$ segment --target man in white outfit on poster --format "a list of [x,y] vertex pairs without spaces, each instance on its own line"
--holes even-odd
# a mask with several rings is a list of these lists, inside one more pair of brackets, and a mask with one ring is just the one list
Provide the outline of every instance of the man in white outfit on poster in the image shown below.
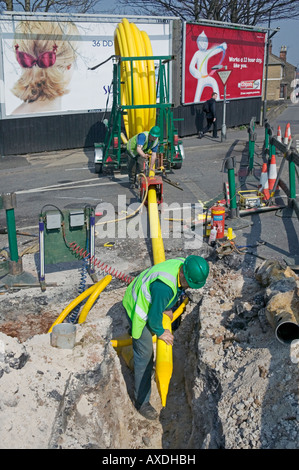
[[198,36],[197,41],[198,51],[196,51],[191,61],[189,66],[189,70],[191,75],[198,80],[198,82],[194,99],[194,102],[199,102],[203,91],[205,87],[211,87],[214,93],[217,93],[219,97],[219,88],[216,80],[212,76],[208,74],[208,60],[215,55],[223,51],[223,56],[227,48],[227,44],[224,42],[221,44],[208,49],[208,39],[203,30],[202,33]]

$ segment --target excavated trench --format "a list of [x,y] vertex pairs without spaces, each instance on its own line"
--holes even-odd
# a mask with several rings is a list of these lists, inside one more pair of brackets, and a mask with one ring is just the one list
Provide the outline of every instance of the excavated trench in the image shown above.
[[298,366],[290,360],[289,349],[277,342],[273,330],[263,316],[265,290],[255,280],[253,265],[243,263],[242,257],[223,260],[212,259],[210,279],[201,291],[188,290],[189,302],[176,331],[173,351],[174,368],[165,408],[161,409],[161,403],[153,376],[151,402],[160,413],[159,421],[149,422],[138,414],[132,405],[133,373],[110,345],[110,340],[128,331],[121,304],[125,288],[119,281],[113,280],[94,305],[85,323],[77,326],[76,346],[69,351],[51,347],[47,331],[66,305],[77,296],[78,272],[67,274],[72,284],[67,284],[65,273],[55,273],[55,280],[64,279],[57,288],[49,288],[44,293],[37,289],[21,290],[0,295],[0,347],[5,342],[5,348],[0,349],[0,377],[3,393],[0,402],[2,425],[0,435],[3,448],[91,448],[114,449],[291,448],[298,448],[298,389]]
[[[217,410],[216,402],[221,389],[217,379],[209,367],[200,364],[198,356],[198,344],[200,332],[200,300],[197,304],[190,301],[179,327],[175,332],[175,346],[173,350],[174,370],[170,385],[166,408],[162,410],[153,375],[152,394],[152,402],[161,412],[158,426],[154,425],[155,436],[154,440],[147,431],[139,448],[158,447],[172,449],[199,448],[203,445],[207,432],[219,433],[220,429],[215,412],[207,415],[207,402],[213,410]],[[133,390],[133,374],[126,364],[122,357],[107,351],[107,344],[103,360],[97,371],[85,371],[92,377],[88,386],[86,378],[76,379],[80,385],[75,386],[72,381],[65,385],[64,393],[52,391],[50,396],[60,402],[48,446],[53,447],[63,447],[61,433],[66,441],[70,440],[68,428],[77,429],[82,425],[82,417],[77,409],[82,400],[99,402],[98,395],[102,395],[100,400],[101,406],[105,400],[105,393],[113,397],[115,393],[120,404],[132,398]],[[25,290],[6,295],[5,303],[0,297],[0,332],[25,345],[39,335],[44,336],[58,316],[57,306],[61,299],[61,294],[55,299],[55,294],[37,292],[30,295]],[[109,439],[103,438],[104,430],[99,431],[85,417],[84,422],[87,428],[91,447],[102,447],[131,448],[137,444],[127,439],[121,440],[117,426],[111,426]],[[121,319],[117,319],[115,311],[119,308],[119,301],[115,307],[110,305],[107,313],[113,317],[113,331],[124,332],[125,325]],[[202,392],[196,401],[203,414],[195,419],[192,412],[194,387],[200,387]],[[105,404],[106,414],[113,416],[114,422],[119,422],[120,416],[119,403],[114,408],[108,398]],[[26,354],[15,366],[15,370],[22,370],[30,358],[30,353]],[[74,299],[75,289],[64,294],[63,304]],[[95,312],[90,314],[92,323],[99,310],[100,301],[94,307]],[[134,431],[131,416],[132,410],[124,417]],[[140,428],[153,426],[141,418]],[[217,440],[217,447],[221,447],[221,432]],[[105,295],[105,301],[113,290],[112,286]],[[118,375],[120,369],[125,385]],[[77,373],[83,376],[85,372],[79,371]],[[105,430],[107,423],[101,424]],[[81,445],[74,441],[73,446]],[[108,331],[103,331],[104,338]],[[11,350],[10,357],[15,354]],[[198,372],[201,378],[199,382]],[[24,380],[30,380],[25,376]],[[120,396],[125,393],[126,397]]]

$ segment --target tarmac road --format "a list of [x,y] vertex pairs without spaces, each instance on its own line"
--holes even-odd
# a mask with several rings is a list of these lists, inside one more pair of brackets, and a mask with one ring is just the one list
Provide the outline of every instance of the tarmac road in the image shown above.
[[[16,226],[17,230],[26,231],[37,234],[39,215],[44,205],[55,205],[62,210],[74,207],[83,207],[87,204],[94,206],[107,201],[114,206],[117,213],[125,209],[131,204],[140,202],[137,193],[129,189],[127,174],[101,175],[95,174],[93,162],[93,149],[76,149],[56,152],[1,157],[0,164],[1,193],[15,192],[17,196],[17,206],[15,210]],[[179,183],[181,190],[167,183],[163,184],[164,204],[195,204],[223,197],[224,182],[227,182],[227,174],[223,166],[224,159],[229,155],[235,157],[236,189],[257,189],[259,174],[263,161],[262,151],[264,139],[264,128],[256,126],[257,140],[255,147],[254,175],[245,179],[240,177],[239,171],[248,161],[248,135],[247,128],[227,129],[227,139],[223,142],[219,139],[212,139],[209,134],[200,140],[196,136],[184,138],[183,143],[186,157],[181,169],[166,175],[173,181]],[[290,265],[299,264],[298,240],[299,228],[297,215],[278,211],[241,217],[241,228],[228,219],[226,221],[227,226],[232,226],[237,236],[235,240],[238,245],[254,245],[247,248],[256,255],[264,257],[273,257],[286,260]],[[291,104],[280,116],[270,123],[275,133],[279,123],[284,134],[285,123],[290,122],[294,146],[299,137],[299,105]],[[0,228],[6,227],[5,210],[0,212]],[[281,196],[276,203],[286,204],[286,198],[280,190]],[[283,157],[277,154],[277,170]],[[266,244],[255,246],[258,240],[264,240]],[[118,207],[119,195],[122,199],[122,206]],[[288,182],[287,168],[285,168],[285,181]]]

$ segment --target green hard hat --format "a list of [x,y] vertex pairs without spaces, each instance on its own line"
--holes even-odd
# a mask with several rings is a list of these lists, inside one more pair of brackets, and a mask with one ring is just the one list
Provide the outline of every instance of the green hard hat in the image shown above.
[[152,136],[158,138],[156,137],[160,137],[160,128],[157,126],[155,126],[151,128],[149,132],[150,136],[151,134]]
[[183,272],[186,280],[190,288],[197,289],[203,287],[209,274],[209,265],[207,261],[203,258],[199,256],[193,255],[189,255],[185,260],[183,264]]

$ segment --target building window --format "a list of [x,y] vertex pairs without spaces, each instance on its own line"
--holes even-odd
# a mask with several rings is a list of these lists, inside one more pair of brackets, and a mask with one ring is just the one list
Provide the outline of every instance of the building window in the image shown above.
[[280,87],[280,99],[285,99],[286,97],[286,85],[281,84]]

